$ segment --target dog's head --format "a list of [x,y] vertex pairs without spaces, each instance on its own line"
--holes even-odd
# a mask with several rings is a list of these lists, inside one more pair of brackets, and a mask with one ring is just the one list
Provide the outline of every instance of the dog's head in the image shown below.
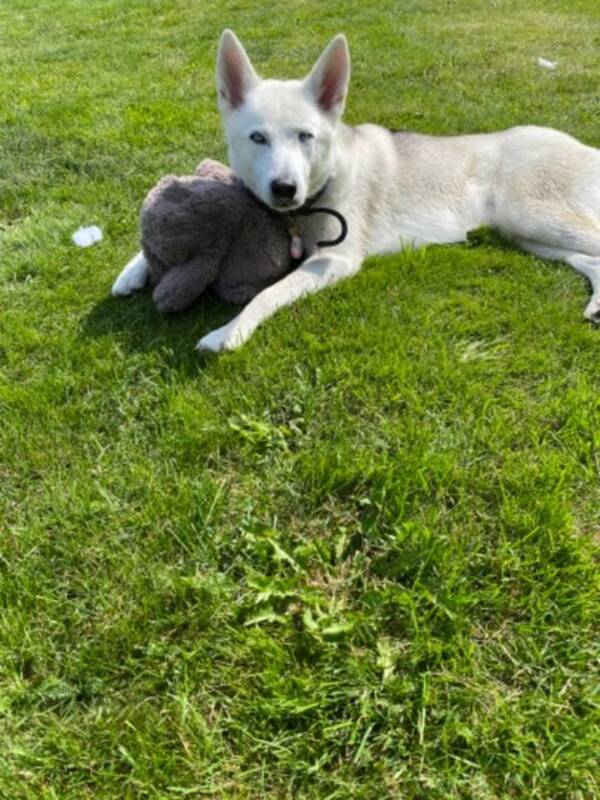
[[323,187],[331,173],[333,161],[333,133],[343,112],[350,74],[350,62],[347,42],[343,35],[336,36],[321,55],[309,75],[302,81],[261,80],[255,71],[243,47],[233,32],[227,30],[222,34],[217,59],[217,86],[219,106],[227,137],[231,167],[254,194],[271,207],[283,211],[300,207]]

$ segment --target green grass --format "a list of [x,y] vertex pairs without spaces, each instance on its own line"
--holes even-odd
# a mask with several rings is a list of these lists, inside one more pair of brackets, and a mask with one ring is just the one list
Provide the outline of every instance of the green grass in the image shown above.
[[[290,77],[306,71],[330,36],[343,29],[351,39],[354,73],[347,118],[437,133],[470,132],[532,122],[560,127],[600,147],[599,67],[600,21],[596,0],[431,0],[263,3],[168,0],[6,0],[0,8],[0,797],[9,800],[74,800],[120,798],[358,798],[584,800],[600,797],[598,539],[600,524],[599,332],[581,320],[588,287],[569,269],[514,252],[490,235],[476,236],[467,246],[435,248],[369,260],[358,277],[279,313],[240,352],[217,358],[194,354],[196,339],[231,316],[232,309],[208,300],[176,319],[159,317],[147,294],[123,301],[108,296],[113,278],[137,247],[136,212],[144,193],[165,171],[190,172],[200,157],[226,157],[212,87],[217,34],[227,25],[236,29],[263,73]],[[69,236],[80,224],[101,224],[106,239],[90,250],[75,249]],[[537,68],[538,55],[560,61],[555,73]]]

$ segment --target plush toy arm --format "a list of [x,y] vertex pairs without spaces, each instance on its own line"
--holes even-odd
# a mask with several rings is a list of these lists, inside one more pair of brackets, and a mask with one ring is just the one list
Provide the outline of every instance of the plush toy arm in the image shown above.
[[206,258],[197,257],[184,264],[174,267],[167,272],[155,288],[153,294],[153,299],[158,310],[164,313],[171,313],[180,311],[186,308],[194,302],[216,278],[218,264],[207,262]]

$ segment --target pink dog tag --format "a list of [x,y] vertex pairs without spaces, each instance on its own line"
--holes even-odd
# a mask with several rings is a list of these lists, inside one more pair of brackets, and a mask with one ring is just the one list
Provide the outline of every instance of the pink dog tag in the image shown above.
[[291,235],[290,250],[290,254],[293,260],[297,260],[301,258],[303,253],[303,246],[302,241],[300,237],[297,233],[293,232]]

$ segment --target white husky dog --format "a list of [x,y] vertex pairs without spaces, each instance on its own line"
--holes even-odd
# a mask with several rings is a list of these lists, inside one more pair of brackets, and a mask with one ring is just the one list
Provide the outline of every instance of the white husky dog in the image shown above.
[[[468,230],[485,225],[495,227],[522,249],[546,259],[564,261],[590,279],[593,294],[584,312],[587,319],[600,322],[600,151],[556,130],[527,126],[489,134],[439,137],[410,133],[395,133],[372,124],[349,127],[341,122],[350,76],[350,62],[346,38],[340,34],[331,41],[308,76],[302,81],[260,80],[236,35],[226,29],[220,40],[216,73],[219,106],[227,137],[231,166],[249,189],[262,201],[295,221],[307,258],[298,268],[256,296],[231,322],[201,338],[197,349],[215,351],[235,349],[246,341],[262,321],[299,298],[355,274],[366,255],[398,251],[401,247],[465,241]],[[149,267],[140,253],[129,262],[113,285],[113,295],[127,295],[147,284]],[[332,214],[294,215],[318,196],[318,204],[340,212],[348,223],[346,240],[334,247],[318,246],[320,240],[339,237],[340,223]]]

